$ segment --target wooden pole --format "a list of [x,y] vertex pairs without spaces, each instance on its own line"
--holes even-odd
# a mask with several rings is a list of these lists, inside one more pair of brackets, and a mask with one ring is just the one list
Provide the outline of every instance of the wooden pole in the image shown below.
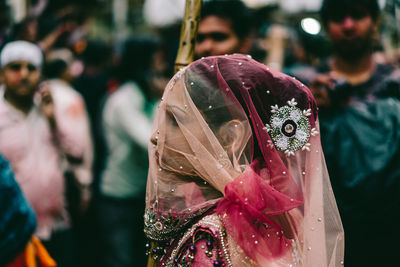
[[202,1],[200,0],[186,0],[185,10],[184,17],[182,23],[181,30],[179,47],[177,57],[175,63],[175,73],[185,66],[189,64],[193,61],[194,57],[194,51],[198,26],[200,18],[201,5]]

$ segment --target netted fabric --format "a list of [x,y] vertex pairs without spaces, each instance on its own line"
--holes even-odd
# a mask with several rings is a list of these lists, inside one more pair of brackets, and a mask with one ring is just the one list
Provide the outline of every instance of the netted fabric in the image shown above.
[[154,132],[149,148],[150,167],[147,187],[145,225],[145,233],[152,241],[167,242],[180,238],[183,232],[204,215],[212,213],[217,214],[224,226],[229,242],[230,260],[234,266],[242,266],[246,261],[249,265],[268,266],[340,266],[343,258],[344,238],[341,222],[329,181],[319,137],[316,104],[309,90],[297,80],[269,68],[243,55],[209,57],[196,61],[175,75],[166,88],[154,124]]

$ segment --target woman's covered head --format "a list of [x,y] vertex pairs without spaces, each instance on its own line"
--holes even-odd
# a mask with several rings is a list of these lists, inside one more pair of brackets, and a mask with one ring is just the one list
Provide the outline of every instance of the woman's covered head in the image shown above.
[[[209,110],[220,108],[222,113],[218,112],[212,115],[219,116],[227,111],[227,103],[232,101],[233,96],[242,107],[246,114],[250,115],[247,101],[249,100],[255,105],[257,112],[262,118],[265,124],[271,116],[271,106],[277,105],[280,106],[287,105],[287,101],[294,98],[297,102],[297,107],[303,110],[311,108],[315,119],[317,113],[316,106],[311,93],[305,86],[293,78],[273,70],[266,66],[259,63],[247,56],[236,54],[229,56],[224,56],[210,57],[199,60],[191,64],[185,72],[186,78],[186,86],[192,99],[198,108],[207,114]],[[218,123],[218,119],[212,117],[207,119],[211,125],[216,122]],[[231,112],[235,111],[230,109]]]
[[317,113],[315,101],[308,89],[298,81],[255,61],[247,56],[236,54],[237,55],[209,57],[199,60],[193,63],[176,75],[167,88],[160,106],[154,135],[151,142],[156,145],[161,167],[169,170],[187,175],[203,176],[204,168],[194,167],[200,158],[198,154],[201,150],[210,159],[231,166],[227,169],[239,171],[241,167],[252,162],[256,158],[265,158],[274,144],[281,157],[294,155],[296,151],[306,147],[316,120]]
[[[296,119],[282,124],[278,132],[283,133],[283,137],[288,137],[295,143],[296,132],[303,135],[308,133],[300,132],[297,123],[302,116],[305,123],[302,111],[311,110],[310,126],[315,127],[315,121],[317,114],[316,104],[309,90],[302,84],[291,77],[287,76],[253,60],[247,56],[237,54],[230,56],[210,57],[194,62],[186,71],[186,86],[193,101],[202,113],[209,126],[217,128],[228,122],[221,118],[235,119],[238,112],[244,112],[253,130],[265,128],[266,124],[271,125],[271,117],[285,117],[284,112],[292,112]],[[253,139],[255,156],[259,156],[259,138],[256,133]],[[286,111],[275,112],[272,106],[282,107],[287,106]],[[262,123],[258,125],[252,117],[260,117]],[[297,103],[292,107],[287,103],[293,99]],[[286,142],[286,138],[282,138],[281,143]],[[297,146],[302,144],[298,142]]]
[[[318,135],[317,110],[314,98],[308,89],[298,81],[257,62],[243,55],[209,57],[196,61],[176,74],[165,90],[156,118],[152,143],[149,147],[150,167],[147,188],[147,209],[145,219],[145,233],[152,240],[169,240],[175,237],[177,232],[192,224],[201,216],[215,211],[222,221],[227,234],[236,242],[228,245],[231,249],[240,248],[243,257],[232,254],[232,260],[240,262],[246,255],[261,266],[279,259],[283,266],[288,266],[296,262],[312,262],[310,266],[327,266],[333,256],[328,254],[342,244],[335,235],[325,249],[325,232],[340,236],[341,226],[330,189]],[[297,260],[289,253],[298,246],[301,251],[310,244],[321,249],[307,250],[304,254],[300,252]],[[328,258],[320,257],[326,253]],[[325,216],[329,224],[325,225]]]

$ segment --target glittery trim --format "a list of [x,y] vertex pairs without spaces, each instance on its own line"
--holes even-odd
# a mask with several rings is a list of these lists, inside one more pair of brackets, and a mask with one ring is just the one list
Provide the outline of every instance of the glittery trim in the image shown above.
[[188,224],[195,218],[205,213],[209,209],[201,209],[189,215],[183,219],[180,218],[182,217],[174,216],[169,212],[166,216],[155,213],[153,209],[146,209],[144,217],[144,231],[146,235],[150,240],[157,241],[168,241],[175,238],[185,227]]

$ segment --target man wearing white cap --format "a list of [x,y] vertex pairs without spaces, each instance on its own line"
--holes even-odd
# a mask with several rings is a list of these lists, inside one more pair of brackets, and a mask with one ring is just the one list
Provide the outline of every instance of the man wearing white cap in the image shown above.
[[63,170],[62,162],[66,159],[78,162],[82,160],[85,146],[73,137],[70,133],[74,129],[68,129],[56,118],[54,103],[49,90],[43,86],[39,87],[43,58],[41,50],[34,44],[24,41],[17,41],[6,44],[0,54],[1,77],[5,84],[0,86],[0,151],[10,162],[15,173],[16,179],[34,210],[37,216],[38,226],[36,234],[43,242],[60,266],[74,266],[74,258],[70,256],[72,249],[73,240],[70,231],[69,217],[65,208],[65,194]]

